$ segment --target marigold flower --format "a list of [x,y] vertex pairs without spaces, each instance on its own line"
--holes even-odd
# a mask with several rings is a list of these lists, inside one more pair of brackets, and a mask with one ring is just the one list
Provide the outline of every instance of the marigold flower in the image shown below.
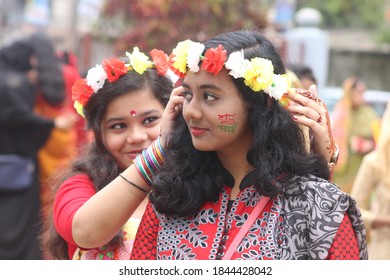
[[126,54],[128,57],[130,61],[130,65],[138,74],[142,75],[146,70],[148,68],[152,67],[152,64],[148,57],[144,54],[145,53],[140,52],[138,47],[134,47],[133,49],[133,53],[126,52]]
[[187,61],[188,51],[192,41],[188,39],[186,40],[178,43],[176,47],[172,52],[174,56],[172,57],[174,61],[173,62],[173,67],[179,70],[179,72],[184,73],[184,75],[187,71]]
[[263,90],[268,87],[272,84],[273,74],[274,69],[271,60],[256,57],[252,59],[247,64],[244,73],[245,84],[250,87],[254,91],[258,91]]

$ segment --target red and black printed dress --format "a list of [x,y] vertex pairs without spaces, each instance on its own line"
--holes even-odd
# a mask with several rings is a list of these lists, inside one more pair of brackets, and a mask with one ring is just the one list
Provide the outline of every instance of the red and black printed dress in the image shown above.
[[[270,200],[264,208],[237,248],[231,259],[250,260],[308,259],[367,259],[366,234],[363,222],[354,200],[347,194],[341,192],[337,186],[329,182],[313,176],[307,177],[296,177],[293,184],[283,193]],[[253,174],[249,173],[240,184],[240,192],[235,200],[229,205],[229,199],[233,184],[226,184],[217,202],[206,202],[196,215],[187,218],[177,217],[170,217],[156,212],[151,204],[149,204],[141,222],[134,244],[131,259],[192,260],[221,259],[236,235],[261,197],[251,185]]]

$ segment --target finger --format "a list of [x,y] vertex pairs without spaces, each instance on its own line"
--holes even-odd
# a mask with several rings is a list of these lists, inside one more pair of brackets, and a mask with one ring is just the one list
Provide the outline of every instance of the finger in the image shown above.
[[173,89],[172,94],[171,92],[171,97],[176,96],[184,95],[183,94],[184,88],[181,86],[178,87]]
[[315,116],[318,120],[318,116],[319,115],[321,115],[322,117],[323,118],[327,116],[327,110],[320,100],[318,101],[312,99],[307,96],[298,94],[294,93],[296,94],[293,94],[289,95],[290,100],[293,100],[295,103],[290,102],[287,107],[291,105],[296,105],[296,103],[306,108],[310,109],[315,111],[318,115],[310,115],[313,119]]
[[[287,110],[293,114],[303,115],[310,119],[317,120],[322,119],[321,113],[316,111],[316,110],[308,106],[303,105],[295,102],[293,101],[291,101],[288,103]],[[321,108],[316,108],[319,109]]]
[[294,114],[292,117],[294,121],[298,123],[306,126],[312,129],[313,130],[318,130],[320,126],[320,125],[317,121],[307,117],[303,115]]
[[305,117],[307,116],[299,115],[293,115],[292,117],[294,121],[298,123],[308,127],[312,130],[314,134],[319,135],[325,135],[328,129],[327,130],[327,126],[322,125],[315,120]]
[[174,89],[173,90],[171,94],[170,99],[166,107],[166,109],[177,112],[179,107],[179,109],[181,108],[184,101],[183,91],[183,87],[181,86],[178,87]]
[[183,96],[174,96],[172,97],[171,97],[166,107],[166,110],[171,111],[176,111],[176,107],[182,107],[184,100],[185,100]]
[[308,91],[306,90],[302,90],[291,94],[290,93],[288,97],[296,102],[300,103],[305,106],[313,107],[314,108],[318,108],[318,109],[322,107],[320,104],[321,103],[320,99],[316,97]]

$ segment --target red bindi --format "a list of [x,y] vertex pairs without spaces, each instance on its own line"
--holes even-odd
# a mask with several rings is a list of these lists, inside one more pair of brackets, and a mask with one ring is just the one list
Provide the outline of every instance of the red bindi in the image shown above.
[[131,110],[130,113],[131,116],[135,116],[136,114],[137,113],[133,110]]

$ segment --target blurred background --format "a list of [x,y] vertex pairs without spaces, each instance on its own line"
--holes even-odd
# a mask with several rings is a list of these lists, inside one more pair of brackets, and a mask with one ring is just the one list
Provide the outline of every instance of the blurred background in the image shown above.
[[[188,39],[201,40],[225,31],[246,28],[258,28],[274,37],[274,41],[281,49],[287,62],[311,63],[317,77],[320,86],[339,86],[348,76],[357,75],[366,79],[368,89],[388,91],[390,87],[390,81],[387,77],[390,66],[390,0],[267,0],[200,0],[194,1],[180,0],[31,0],[0,0],[0,44],[4,44],[35,29],[43,29],[51,35],[58,49],[70,51],[77,55],[80,72],[86,71],[90,66],[100,62],[103,57],[123,54],[125,50],[131,50],[133,45],[138,45],[144,51],[157,47],[169,52],[178,40]],[[309,25],[319,27],[324,33],[326,37],[313,56],[304,58],[310,51],[310,44],[315,45],[317,38],[306,36],[306,42],[299,47],[300,54],[289,49],[288,44],[293,45],[287,34],[296,28]],[[320,13],[320,18],[308,14],[305,19],[297,20],[297,11],[308,7],[316,9]],[[322,58],[322,62],[316,62],[317,58]]]

